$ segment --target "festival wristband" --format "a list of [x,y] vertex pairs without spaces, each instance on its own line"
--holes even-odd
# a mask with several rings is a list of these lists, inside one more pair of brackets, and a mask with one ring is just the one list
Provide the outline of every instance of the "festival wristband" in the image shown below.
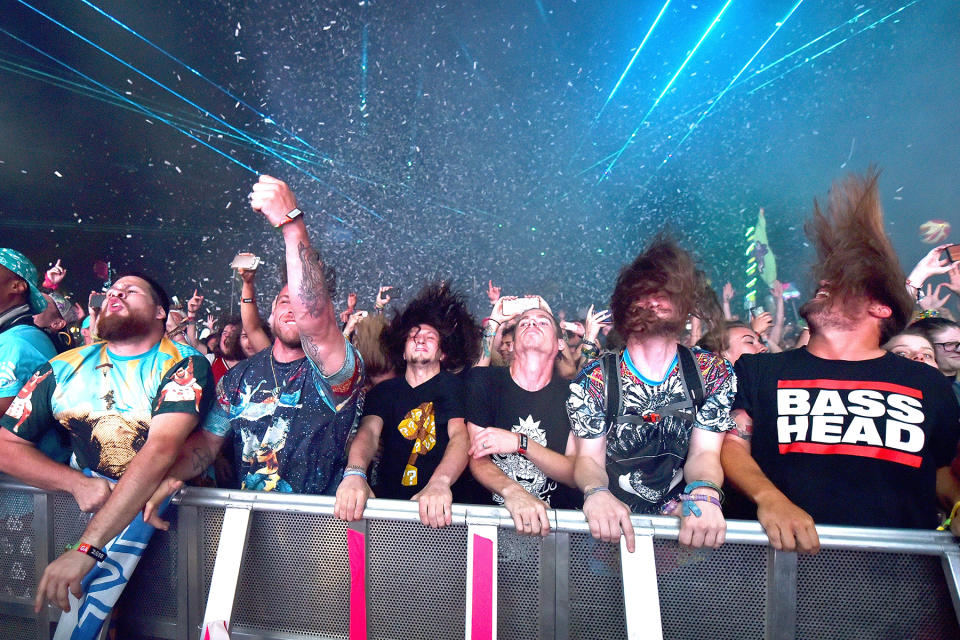
[[954,505],[949,515],[943,523],[939,526],[937,528],[938,531],[944,531],[950,528],[952,521],[957,515],[960,510],[960,500],[954,504]]
[[710,481],[700,480],[702,481],[695,481],[687,484],[683,492],[685,494],[691,494],[694,489],[701,488],[709,488],[717,491],[721,504],[724,500],[724,493],[720,486]]
[[589,497],[597,493],[604,492],[608,492],[611,490],[606,486],[601,486],[594,487],[589,489],[584,492],[584,500]]
[[72,545],[68,545],[65,549],[65,551],[75,550],[94,558],[99,563],[106,559],[106,553],[100,549],[87,543],[76,542]]
[[241,303],[250,304],[255,302],[253,298],[242,298],[241,301]]
[[289,223],[292,222],[299,217],[303,215],[303,212],[299,208],[295,208],[288,212],[285,217],[282,221],[275,225],[275,228],[280,228]]
[[518,434],[518,444],[517,453],[522,456],[526,456],[527,452],[528,438],[525,434]]

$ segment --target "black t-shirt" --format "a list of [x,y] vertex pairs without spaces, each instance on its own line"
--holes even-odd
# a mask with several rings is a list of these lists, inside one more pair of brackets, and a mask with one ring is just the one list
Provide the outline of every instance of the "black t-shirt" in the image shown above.
[[[565,453],[570,430],[565,404],[570,391],[569,382],[555,375],[544,389],[533,392],[523,389],[514,382],[507,367],[485,367],[472,370],[468,389],[467,420],[482,427],[495,427],[526,435],[528,439],[561,454]],[[555,508],[577,508],[576,494],[573,490],[549,478],[528,459],[518,454],[490,455],[492,461],[508,476],[530,493]],[[494,504],[503,504],[502,496],[492,494]]]
[[892,354],[865,361],[840,361],[817,358],[804,348],[777,354],[742,355],[735,366],[739,386],[733,409],[744,409],[753,419],[752,453],[765,475],[793,502],[822,524],[906,528],[926,528],[936,526],[935,469],[950,463],[960,438],[959,409],[948,380],[932,367]]
[[372,489],[378,498],[409,499],[426,486],[444,454],[449,440],[447,425],[449,420],[464,417],[464,386],[458,377],[446,371],[442,371],[434,377],[416,387],[411,387],[403,376],[383,381],[368,392],[363,416],[374,415],[384,420],[381,438],[383,452]]

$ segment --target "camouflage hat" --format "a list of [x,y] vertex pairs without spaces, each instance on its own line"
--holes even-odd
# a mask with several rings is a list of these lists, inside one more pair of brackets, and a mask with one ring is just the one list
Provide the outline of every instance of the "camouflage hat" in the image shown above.
[[27,282],[29,290],[29,305],[32,313],[37,314],[45,310],[48,304],[36,284],[38,280],[38,274],[34,265],[21,253],[9,248],[0,248],[0,265],[6,268]]

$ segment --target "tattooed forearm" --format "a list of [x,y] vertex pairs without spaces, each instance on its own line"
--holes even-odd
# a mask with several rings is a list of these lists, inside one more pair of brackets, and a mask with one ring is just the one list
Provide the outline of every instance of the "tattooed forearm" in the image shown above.
[[306,356],[318,366],[322,375],[328,375],[323,364],[319,348],[312,337],[301,334],[301,345]]
[[210,466],[215,456],[209,452],[205,447],[195,447],[192,451],[192,470],[195,476],[204,472]]
[[481,345],[482,349],[482,358],[491,358],[491,350],[492,344],[495,334],[492,335],[484,332],[482,339]]
[[301,241],[298,245],[298,253],[302,268],[302,278],[298,294],[300,301],[308,314],[313,318],[320,317],[329,301],[325,280],[323,264],[315,250]]

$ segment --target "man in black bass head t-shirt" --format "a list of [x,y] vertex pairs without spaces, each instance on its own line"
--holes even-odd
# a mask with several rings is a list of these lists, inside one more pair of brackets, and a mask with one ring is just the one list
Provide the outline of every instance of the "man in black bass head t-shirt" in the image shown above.
[[493,501],[506,507],[512,516],[518,533],[540,535],[549,534],[548,507],[569,508],[573,507],[573,438],[565,408],[569,390],[568,382],[554,374],[554,364],[559,351],[565,345],[558,323],[547,307],[528,309],[521,314],[515,332],[514,357],[509,367],[486,367],[473,369],[468,386],[467,423],[471,434],[470,469],[475,479],[493,493]]
[[936,525],[935,470],[949,463],[958,441],[958,406],[947,381],[932,368],[883,351],[879,346],[904,328],[913,310],[913,301],[904,287],[905,278],[884,229],[875,172],[864,178],[852,177],[832,189],[826,214],[816,206],[806,229],[818,252],[818,263],[813,271],[820,285],[814,297],[800,308],[812,333],[807,348],[776,354],[743,355],[736,364],[738,391],[732,412],[738,428],[726,434],[721,457],[726,478],[757,505],[757,516],[774,548],[816,553],[820,543],[813,523],[902,528],[931,528]]
[[[453,373],[477,358],[479,353],[479,329],[468,312],[462,296],[444,284],[428,285],[384,330],[381,339],[388,356],[401,375],[377,384],[368,394],[356,437],[350,447],[347,466],[336,495],[335,515],[347,521],[360,519],[367,499],[373,497],[419,501],[421,522],[433,528],[451,524],[452,486],[466,467],[469,442],[465,421],[463,382]],[[382,453],[372,485],[368,482],[367,470],[382,442]]]

